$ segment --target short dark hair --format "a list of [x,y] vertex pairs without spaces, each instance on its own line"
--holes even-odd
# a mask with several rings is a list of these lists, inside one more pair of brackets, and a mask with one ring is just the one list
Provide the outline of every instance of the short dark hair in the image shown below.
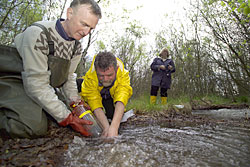
[[105,51],[103,52],[99,52],[96,57],[95,60],[94,64],[95,68],[95,69],[99,68],[105,71],[106,70],[111,66],[113,66],[116,71],[117,64],[117,60],[113,53]]
[[94,14],[100,18],[102,17],[101,9],[98,4],[98,3],[93,0],[73,0],[70,5],[71,8],[79,6],[79,5],[88,4],[90,5],[90,8],[93,14]]

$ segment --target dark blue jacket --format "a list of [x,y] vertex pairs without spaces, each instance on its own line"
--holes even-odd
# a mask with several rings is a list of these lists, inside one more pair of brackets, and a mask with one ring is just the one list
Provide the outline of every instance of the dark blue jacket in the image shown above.
[[[171,73],[175,72],[175,67],[174,62],[170,59],[168,59],[164,61],[160,58],[155,58],[152,63],[150,67],[153,72],[152,79],[152,83],[150,83],[154,86],[158,86],[164,88],[170,89],[171,83]],[[162,70],[158,68],[160,67],[158,66],[163,65],[166,67],[166,70]],[[168,65],[170,65],[174,68],[171,70],[168,69]]]

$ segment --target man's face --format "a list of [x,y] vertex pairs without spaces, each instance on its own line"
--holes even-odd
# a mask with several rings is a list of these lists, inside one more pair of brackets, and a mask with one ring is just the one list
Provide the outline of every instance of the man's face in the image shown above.
[[109,68],[105,70],[98,68],[96,70],[98,79],[101,84],[105,87],[111,86],[116,77],[116,75],[117,69],[116,69],[112,66],[109,67]]
[[68,36],[73,38],[77,40],[79,40],[90,33],[91,30],[95,28],[99,20],[99,17],[91,13],[90,5],[88,5],[84,4],[74,8],[68,8],[67,13],[67,20],[68,18],[67,28],[66,33],[67,31]]

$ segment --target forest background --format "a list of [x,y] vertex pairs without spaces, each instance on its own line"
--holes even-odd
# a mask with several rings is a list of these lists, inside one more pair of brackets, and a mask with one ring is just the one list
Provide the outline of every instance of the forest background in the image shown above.
[[[90,66],[91,60],[88,58],[90,54],[95,54],[100,51],[107,50],[111,51],[124,62],[125,68],[130,71],[131,83],[134,91],[133,98],[137,98],[145,95],[149,98],[152,72],[149,67],[152,61],[159,53],[162,48],[166,47],[170,50],[170,54],[175,63],[176,71],[173,75],[172,87],[168,94],[172,98],[186,97],[190,100],[196,97],[215,96],[226,98],[233,102],[239,101],[249,103],[250,99],[250,0],[188,0],[189,6],[179,10],[185,12],[187,18],[185,23],[179,22],[177,27],[175,19],[172,23],[160,27],[158,32],[154,33],[154,38],[149,41],[146,37],[152,32],[138,21],[129,19],[129,15],[132,11],[121,7],[122,15],[118,17],[114,10],[108,10],[112,3],[118,0],[97,0],[102,9],[107,9],[103,14],[107,19],[101,23],[104,28],[95,30],[81,41],[84,49],[83,53],[83,57],[78,67],[77,72],[78,76],[84,75]],[[69,0],[1,0],[0,5],[0,44],[8,45],[12,45],[15,36],[26,28],[35,21],[44,20],[53,20],[62,17],[65,11],[68,6]],[[114,31],[112,36],[106,35],[103,39],[100,35],[105,34],[110,25],[118,20],[124,23],[122,27],[112,27],[120,31]],[[172,20],[171,16],[165,14],[165,19]],[[134,10],[138,10],[142,6],[135,6]]]

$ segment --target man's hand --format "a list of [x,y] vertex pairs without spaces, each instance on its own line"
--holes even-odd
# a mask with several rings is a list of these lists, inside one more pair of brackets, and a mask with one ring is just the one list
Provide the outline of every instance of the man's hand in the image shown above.
[[114,137],[118,136],[118,129],[116,128],[114,128],[110,126],[108,129],[104,129],[102,133],[101,137]]
[[59,123],[60,126],[65,126],[70,125],[75,131],[79,132],[84,136],[90,136],[91,134],[87,132],[83,126],[84,125],[89,125],[93,124],[93,122],[86,120],[81,119],[76,116],[73,116],[73,115],[71,112],[68,117]]
[[114,137],[118,136],[118,129],[116,128],[112,128],[114,127],[110,126],[107,137]]
[[94,113],[96,117],[101,124],[103,128],[103,131],[101,136],[103,137],[107,137],[108,133],[109,125],[109,123],[105,114],[102,108],[98,108],[94,110]]
[[101,137],[108,137],[108,134],[109,128],[105,128],[107,129],[103,129],[103,131]]
[[122,117],[123,117],[125,107],[123,103],[121,101],[117,101],[115,105],[115,110],[113,118],[110,127],[109,125],[108,133],[107,137],[113,137],[118,136],[118,131]]

